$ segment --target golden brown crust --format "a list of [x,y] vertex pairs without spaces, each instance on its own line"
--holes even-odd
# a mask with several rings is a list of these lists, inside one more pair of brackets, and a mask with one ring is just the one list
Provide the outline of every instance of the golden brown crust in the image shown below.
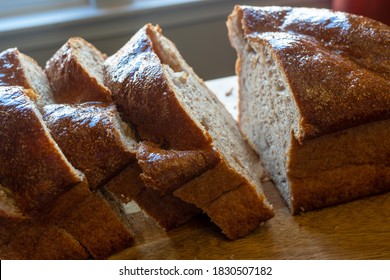
[[20,53],[17,48],[13,48],[3,51],[0,55],[0,86],[21,86],[25,88],[31,88],[28,82],[19,59]]
[[2,140],[2,145],[0,145],[0,153],[2,160],[0,167],[0,176],[2,179],[2,185],[10,189],[19,208],[25,213],[36,210],[45,208],[67,190],[82,180],[80,174],[71,166],[48,133],[39,117],[39,113],[29,99],[27,91],[19,87],[0,87],[0,126],[1,124],[0,137]]
[[126,167],[106,184],[106,189],[113,194],[123,203],[127,203],[134,199],[145,187],[145,186],[140,177],[141,170],[137,162],[137,160]]
[[85,174],[92,190],[99,188],[131,162],[135,160],[136,148],[136,141],[133,147],[126,146],[121,139],[120,132],[115,123],[115,118],[116,110],[114,105],[109,105],[102,103],[91,103],[93,102],[76,105],[60,104],[49,105],[44,107],[44,119],[54,139],[70,162],[73,166]]
[[50,82],[53,92],[54,99],[56,103],[78,103],[91,101],[112,102],[110,90],[101,82],[89,72],[85,65],[81,61],[82,54],[79,53],[80,45],[85,46],[93,56],[94,62],[93,67],[102,68],[106,56],[104,55],[92,45],[81,38],[75,37],[69,39],[54,55],[46,64],[45,69],[46,74]]
[[69,214],[58,221],[59,226],[63,228],[77,239],[83,247],[85,247],[92,256],[97,259],[103,259],[108,257],[113,254],[130,246],[133,240],[132,234],[127,227],[99,192],[95,192],[88,196],[85,200],[72,210]]
[[300,141],[366,123],[390,118],[390,97],[388,93],[390,86],[390,51],[388,47],[390,43],[390,27],[373,20],[359,16],[319,9],[276,7],[257,8],[253,7],[237,6],[230,18],[237,16],[241,19],[242,28],[246,37],[251,43],[252,47],[256,49],[256,44],[267,44],[272,47],[280,65],[283,69],[292,91],[300,113],[299,131],[295,131],[295,137]]
[[208,204],[203,209],[213,221],[216,224],[222,229],[229,239],[233,240],[244,237],[257,228],[258,228],[261,223],[273,217],[274,213],[265,200],[264,195],[259,196],[251,185],[243,184],[240,187],[229,192]]
[[107,202],[106,198],[98,192],[94,193],[89,190],[87,182],[84,181],[65,193],[54,203],[52,208],[45,209],[40,216],[33,219],[27,219],[21,222],[16,222],[10,219],[0,219],[1,230],[0,235],[0,256],[13,259],[84,259],[89,257],[98,258],[106,258],[130,245],[133,239],[132,233],[122,215],[115,210],[115,205]]
[[172,149],[166,150],[159,147],[151,142],[143,141],[140,145],[137,154],[137,160],[143,172],[141,177],[146,186],[154,188],[164,194],[172,192],[184,184],[217,165],[220,160],[219,156],[215,150],[208,151],[202,150],[181,151]]
[[200,129],[188,115],[180,104],[172,90],[167,83],[163,71],[161,62],[154,50],[152,40],[148,33],[152,32],[153,26],[149,24],[138,31],[130,41],[115,54],[107,59],[105,65],[105,83],[112,92],[115,103],[125,119],[131,120],[138,130],[142,139],[149,140],[159,143],[170,143],[170,147],[183,150],[210,147],[211,140],[209,135]]
[[197,205],[198,207],[202,207],[212,201],[228,192],[238,188],[241,185],[249,182],[244,177],[238,174],[227,165],[225,161],[221,161],[218,165],[185,184],[174,192],[175,195],[188,202]]
[[53,224],[55,223],[65,216],[67,216],[73,209],[77,208],[77,206],[85,201],[87,197],[91,195],[91,191],[87,181],[84,177],[84,180],[63,194],[53,203],[51,207],[48,207],[40,212],[40,216],[35,218],[34,220],[42,224]]
[[42,69],[34,59],[22,53],[16,48],[12,48],[4,51],[0,54],[0,86],[20,86],[34,91],[36,96],[34,99],[40,110],[43,105],[52,103],[52,94],[48,79],[47,79],[46,75]]
[[55,226],[49,226],[40,233],[40,237],[37,242],[32,253],[27,259],[32,259],[65,260],[71,260],[84,259],[91,258],[89,254],[86,250],[73,236],[63,229],[59,227]]
[[339,132],[308,140],[301,146],[294,137],[288,152],[287,173],[290,183],[292,199],[290,204],[291,212],[296,213],[317,209],[385,192],[390,190],[390,120],[385,120],[355,127]]
[[139,194],[138,196],[134,197],[134,200],[144,212],[151,216],[156,222],[160,227],[167,231],[185,223],[191,219],[196,215],[203,211],[194,205],[184,201],[170,193],[163,195],[158,191],[151,188],[144,188]]
[[0,183],[0,219],[3,218],[14,220],[16,221],[25,219],[26,217],[21,211],[17,205],[10,190],[6,188],[4,188]]
[[[133,122],[143,140],[149,140],[164,148],[142,147],[137,157],[144,172],[142,177],[146,184],[168,191],[174,190],[174,195],[189,203],[202,207],[228,192],[238,188],[244,183],[252,188],[252,193],[240,193],[244,195],[254,195],[259,199],[261,191],[257,192],[256,183],[252,182],[245,170],[250,164],[241,162],[241,155],[235,157],[235,146],[240,151],[248,151],[246,144],[240,137],[239,130],[231,116],[225,110],[223,106],[183,60],[171,41],[163,37],[160,28],[148,24],[143,28],[120,50],[114,55],[106,60],[106,83],[112,91],[114,101],[127,120]],[[252,210],[242,212],[244,221],[247,217],[252,231],[260,224],[249,217],[262,213]],[[233,227],[241,227],[237,225],[220,223],[224,232],[229,236],[240,235],[229,231]],[[199,113],[208,105],[212,106],[208,114]],[[272,212],[269,204],[260,205]],[[269,216],[257,217],[265,221]],[[211,161],[208,154],[215,155]],[[217,118],[215,126],[212,118]],[[194,169],[189,172],[191,163]],[[248,233],[245,228],[241,234]],[[217,147],[214,153],[213,144]],[[210,211],[211,215],[218,211]],[[170,171],[168,176],[163,173]],[[251,158],[245,158],[249,162]]]
[[[20,222],[0,221],[0,225],[1,229],[0,236],[2,242],[0,242],[0,258],[5,259],[85,259],[89,257],[89,254],[74,237],[60,227],[53,225],[40,224],[30,220]],[[7,238],[3,233],[3,232],[7,232],[8,236]]]

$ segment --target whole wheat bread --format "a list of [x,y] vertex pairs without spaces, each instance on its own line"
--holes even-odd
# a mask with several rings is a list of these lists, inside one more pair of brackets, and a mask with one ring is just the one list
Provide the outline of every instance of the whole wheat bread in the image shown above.
[[309,8],[236,6],[227,23],[231,43],[237,52],[236,72],[239,78],[239,120],[241,129],[251,145],[260,155],[273,180],[293,213],[321,208],[390,190],[390,64],[390,27],[365,17],[322,9]]
[[21,86],[27,89],[32,89],[37,95],[39,97],[36,102],[40,110],[44,105],[53,103],[53,95],[47,77],[42,69],[34,59],[22,53],[16,48],[11,48],[0,53],[0,86]]
[[85,259],[90,258],[89,254],[81,244],[70,234],[65,230],[55,225],[46,225],[34,223],[32,220],[27,220],[17,223],[6,221],[0,219],[0,255],[1,259],[20,260],[44,260]]
[[45,120],[52,132],[53,136],[72,164],[85,173],[90,183],[91,190],[107,183],[106,188],[124,203],[134,200],[142,210],[153,218],[157,224],[166,230],[170,229],[187,221],[200,211],[196,207],[183,201],[172,195],[164,195],[139,184],[143,182],[138,179],[140,175],[138,166],[134,162],[138,148],[136,143],[137,136],[132,127],[122,121],[110,99],[105,103],[101,103],[103,95],[111,96],[111,92],[103,84],[103,64],[105,56],[91,44],[83,39],[75,37],[68,40],[46,64],[45,70],[48,75],[54,90],[57,103],[74,103],[45,106]]
[[134,135],[130,127],[121,121],[114,105],[109,105],[104,103],[90,102],[79,104],[53,104],[44,107],[44,113],[43,117],[54,139],[73,166],[81,171],[86,175],[91,189],[94,190],[101,187],[132,162],[136,160],[137,143]]
[[120,111],[137,129],[142,139],[152,141],[169,152],[169,149],[185,151],[202,150],[213,151],[219,158],[218,164],[177,189],[173,194],[184,200],[197,206],[207,213],[229,238],[234,239],[245,236],[273,215],[272,208],[263,195],[259,179],[254,173],[248,172],[257,160],[256,156],[242,138],[236,122],[216,97],[185,62],[172,42],[163,36],[160,28],[148,24],[138,31],[128,43],[115,54],[106,60],[105,75],[105,82],[112,92],[114,101]]
[[2,87],[0,89],[0,122],[1,126],[0,135],[2,142],[0,146],[0,153],[1,157],[0,172],[1,184],[10,190],[19,208],[26,214],[38,212],[51,204],[64,192],[83,180],[82,174],[71,165],[51,136],[35,104],[30,98],[36,98],[35,93],[31,90],[20,87]]
[[45,67],[45,71],[52,87],[55,103],[79,103],[91,101],[111,102],[111,94],[109,90],[103,83],[103,70],[102,66],[106,56],[90,43],[79,37],[72,37],[48,60]]

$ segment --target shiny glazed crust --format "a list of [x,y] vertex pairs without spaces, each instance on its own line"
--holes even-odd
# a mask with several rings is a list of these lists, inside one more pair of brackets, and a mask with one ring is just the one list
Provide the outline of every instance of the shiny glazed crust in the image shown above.
[[390,100],[389,27],[367,18],[321,9],[278,7],[258,7],[236,6],[228,20],[229,38],[238,55],[236,67],[240,85],[240,125],[249,142],[262,158],[265,166],[293,214],[313,210],[385,192],[390,190],[389,134]]
[[0,78],[0,86],[21,86],[25,88],[31,88],[28,82],[19,59],[20,53],[18,49],[14,48],[3,51],[0,55],[0,69],[1,73]]
[[20,87],[0,87],[0,122],[1,126],[0,135],[2,142],[0,146],[0,153],[2,160],[0,167],[0,176],[4,187],[10,189],[19,208],[25,213],[34,212],[38,210],[43,209],[52,203],[63,193],[78,183],[82,181],[82,176],[67,160],[49,133],[38,110],[28,96],[34,96],[31,90],[26,90]]
[[40,110],[44,105],[53,103],[53,97],[47,76],[42,69],[34,59],[22,53],[16,48],[11,48],[0,53],[0,86],[21,86],[27,89],[31,89],[40,97],[35,100]]
[[115,175],[131,162],[135,160],[135,156],[137,147],[134,139],[124,133],[132,134],[130,128],[125,129],[121,132],[116,121],[117,116],[115,106],[102,103],[91,103],[75,104],[53,104],[44,107],[44,119],[54,139],[70,162],[73,166],[85,174],[92,191],[102,186]]
[[[236,6],[229,18],[230,21],[240,21],[243,34],[255,51],[257,44],[268,44],[273,48],[279,64],[283,68],[299,111],[299,119],[294,120],[294,133],[296,138],[301,141],[366,123],[390,118],[390,97],[389,93],[390,83],[390,27],[384,24],[364,17],[322,9],[279,7],[260,7]],[[232,44],[239,47],[238,42],[233,39]]]
[[146,25],[133,36],[130,41],[123,46],[117,53],[107,59],[105,63],[105,83],[112,92],[115,103],[122,114],[136,126],[142,139],[148,139],[158,143],[167,142],[173,147],[184,150],[187,149],[210,147],[211,143],[211,139],[208,133],[198,127],[182,107],[166,80],[160,60],[153,48],[153,44],[149,34],[154,32],[152,25]]

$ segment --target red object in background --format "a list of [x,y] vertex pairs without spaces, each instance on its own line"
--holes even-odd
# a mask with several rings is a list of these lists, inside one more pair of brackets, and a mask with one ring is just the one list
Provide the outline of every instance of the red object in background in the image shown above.
[[390,0],[332,0],[332,9],[336,11],[342,11],[364,16],[377,20],[390,26]]

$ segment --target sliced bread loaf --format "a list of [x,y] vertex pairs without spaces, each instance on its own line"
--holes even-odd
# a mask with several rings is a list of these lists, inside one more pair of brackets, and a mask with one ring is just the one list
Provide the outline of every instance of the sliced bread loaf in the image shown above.
[[[129,246],[133,239],[132,233],[123,212],[118,211],[120,204],[110,197],[91,192],[83,174],[72,166],[51,136],[40,113],[33,102],[37,97],[31,89],[25,89],[21,87],[8,87],[0,86],[0,120],[2,128],[0,134],[3,140],[0,150],[2,161],[0,168],[0,182],[2,186],[1,206],[2,211],[0,219],[2,223],[6,223],[10,229],[23,225],[20,229],[26,228],[25,232],[10,235],[10,246],[3,247],[1,252],[14,253],[22,258],[39,258],[86,257],[90,254],[96,258],[106,258],[115,252]],[[52,232],[53,236],[46,236],[54,242],[45,244],[36,238],[45,230]],[[78,255],[77,246],[78,242],[87,249],[87,254]],[[61,254],[54,256],[60,244],[65,250],[69,250],[70,254]],[[62,228],[61,232],[50,230],[58,225]],[[20,244],[25,245],[25,252],[18,250]],[[35,248],[43,250],[34,253]],[[115,232],[110,232],[107,228],[111,228]],[[89,234],[94,231],[94,238]],[[30,253],[27,248],[33,248]]]
[[185,201],[192,203],[204,210],[229,238],[234,239],[244,236],[255,229],[263,222],[272,217],[272,208],[263,195],[259,179],[252,168],[258,159],[242,138],[236,123],[221,103],[203,82],[185,62],[172,42],[163,36],[160,28],[148,24],[138,31],[128,43],[115,54],[106,60],[105,75],[105,83],[111,90],[118,109],[137,129],[142,139],[154,142],[165,149],[164,154],[170,149],[183,151],[204,150],[215,153],[219,159],[218,164],[177,189],[174,194]]
[[[138,148],[137,137],[131,127],[122,121],[116,110],[115,105],[109,102],[101,103],[101,92],[103,86],[102,75],[104,56],[93,46],[81,38],[72,38],[47,62],[45,70],[51,81],[54,89],[57,85],[61,95],[64,86],[72,95],[68,95],[67,99],[56,98],[57,103],[69,102],[74,104],[57,104],[44,107],[44,118],[55,139],[71,163],[85,174],[89,181],[91,189],[96,189],[107,183],[106,188],[120,200],[125,203],[133,200],[162,227],[167,230],[185,222],[199,212],[197,208],[169,194],[165,199],[158,199],[162,194],[154,190],[148,190],[139,178],[140,170],[135,161]],[[77,75],[77,82],[73,81],[72,75]],[[64,71],[72,71],[68,74],[63,76]],[[93,88],[88,88],[93,80]],[[92,102],[83,102],[88,99]],[[103,89],[109,92],[108,88]],[[83,84],[82,89],[79,84]]]
[[323,9],[280,7],[258,7],[236,6],[228,20],[229,38],[238,55],[236,70],[239,80],[239,120],[241,129],[251,145],[260,155],[273,180],[293,213],[315,209],[390,190],[390,54],[390,27],[367,18]]

